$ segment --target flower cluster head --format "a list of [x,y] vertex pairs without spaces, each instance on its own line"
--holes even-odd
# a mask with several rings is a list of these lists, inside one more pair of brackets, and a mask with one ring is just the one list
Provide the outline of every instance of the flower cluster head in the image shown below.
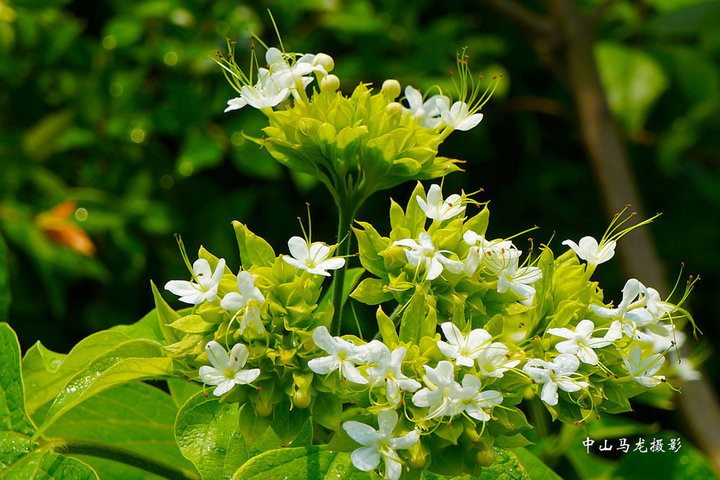
[[[411,179],[432,179],[460,169],[456,160],[437,155],[438,147],[454,130],[467,131],[477,126],[484,117],[480,110],[489,99],[500,81],[495,77],[484,91],[480,89],[480,79],[475,79],[470,73],[465,53],[458,57],[458,76],[454,78],[457,101],[440,92],[425,99],[419,90],[409,85],[404,90],[404,106],[400,97],[402,89],[398,80],[388,79],[377,92],[370,85],[361,83],[347,97],[340,89],[341,79],[330,73],[335,67],[334,59],[325,53],[309,54],[292,53],[273,47],[267,48],[263,63],[258,59],[252,46],[250,68],[241,68],[236,61],[236,44],[229,43],[227,54],[218,53],[216,61],[222,68],[226,78],[239,95],[229,100],[226,113],[249,105],[260,110],[267,116],[269,125],[263,129],[263,139],[256,139],[277,161],[291,169],[314,176],[326,185],[338,204],[358,205],[374,192],[392,187]],[[437,215],[448,214],[444,208]]]
[[391,231],[384,237],[369,223],[358,221],[353,229],[364,276],[353,288],[347,301],[376,306],[377,333],[342,334],[330,327],[334,306],[322,293],[325,278],[345,266],[346,258],[333,256],[337,246],[293,236],[288,242],[289,255],[279,253],[240,222],[234,222],[242,262],[237,274],[203,248],[191,268],[192,280],[169,281],[166,288],[193,306],[162,321],[177,334],[167,351],[196,372],[195,377],[224,401],[251,404],[255,414],[267,418],[278,408],[306,411],[319,431],[344,432],[355,444],[347,450],[354,467],[365,472],[379,468],[386,478],[399,479],[408,467],[444,474],[479,473],[481,464],[453,463],[453,458],[470,458],[499,441],[515,441],[528,424],[520,407],[529,387],[555,419],[571,423],[590,421],[603,413],[629,410],[628,398],[654,390],[676,378],[691,380],[698,377],[687,358],[677,363],[677,347],[686,337],[676,328],[690,318],[680,306],[692,285],[676,304],[636,279],[627,280],[617,306],[604,300],[602,290],[589,278],[596,267],[608,259],[615,240],[564,242],[570,249],[556,257],[548,245],[525,254],[514,239],[489,237],[487,205],[470,217],[468,205],[477,204],[464,193],[443,195],[442,186],[418,184],[404,207],[393,201],[390,208]]
[[[348,97],[340,91],[340,79],[333,74],[334,60],[326,54],[296,54],[269,47],[260,66],[253,52],[251,69],[243,71],[235,62],[234,44],[218,62],[239,96],[230,100],[226,112],[250,106],[261,110],[269,120],[262,139],[256,139],[276,160],[294,170],[315,176],[328,187],[340,211],[339,243],[332,245],[294,235],[287,243],[289,254],[280,254],[240,222],[233,222],[241,263],[236,271],[202,248],[192,266],[182,245],[180,249],[192,279],[168,281],[166,288],[192,307],[173,311],[154,289],[158,315],[169,353],[187,373],[224,402],[241,404],[240,414],[258,417],[237,427],[250,439],[258,433],[248,424],[269,426],[289,441],[310,421],[313,442],[341,449],[359,471],[380,470],[384,478],[398,480],[408,468],[448,476],[479,475],[482,461],[497,445],[522,444],[529,424],[522,410],[524,398],[545,406],[554,419],[575,424],[630,409],[629,397],[662,389],[675,377],[693,379],[697,372],[668,360],[684,337],[678,328],[692,319],[681,307],[693,283],[675,304],[636,279],[627,280],[618,304],[608,302],[591,275],[598,266],[612,259],[619,238],[638,225],[623,228],[628,219],[619,214],[599,241],[589,237],[561,242],[570,249],[556,256],[549,245],[521,247],[523,232],[509,237],[489,236],[489,209],[464,192],[443,194],[443,182],[416,186],[405,206],[390,201],[390,231],[382,234],[370,223],[353,220],[358,207],[371,193],[413,179],[430,180],[459,169],[457,160],[437,156],[439,144],[453,131],[473,129],[483,118],[480,110],[497,86],[497,78],[483,91],[468,69],[465,51],[459,56],[456,100],[439,90],[430,97],[407,85],[404,91],[396,80],[385,81],[379,91],[360,83]],[[350,228],[358,251],[350,252],[343,236]],[[366,308],[354,309],[359,304],[376,307],[373,323]],[[347,264],[357,257],[359,264],[346,276]],[[330,293],[325,277],[334,276]]]

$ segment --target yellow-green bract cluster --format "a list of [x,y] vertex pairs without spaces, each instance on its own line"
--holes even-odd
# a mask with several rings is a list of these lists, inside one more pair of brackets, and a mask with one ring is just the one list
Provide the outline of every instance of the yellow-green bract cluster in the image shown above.
[[[660,299],[656,291],[631,278],[617,307],[607,306],[598,285],[590,279],[596,265],[612,257],[608,243],[595,244],[595,256],[587,241],[555,258],[549,247],[543,247],[537,257],[524,256],[511,239],[490,239],[486,233],[489,216],[487,206],[474,215],[466,214],[476,204],[463,193],[444,197],[437,184],[426,190],[419,184],[404,208],[393,201],[390,208],[391,232],[385,238],[370,223],[358,222],[354,232],[363,269],[351,269],[348,275],[360,281],[347,300],[376,306],[377,333],[374,338],[329,334],[333,308],[322,288],[325,274],[341,264],[330,256],[334,247],[297,238],[289,243],[290,255],[276,255],[272,247],[237,221],[235,225],[242,266],[237,274],[203,249],[193,269],[193,281],[168,282],[167,288],[196,306],[176,314],[157,296],[159,314],[167,321],[168,351],[183,363],[186,374],[214,387],[213,393],[262,418],[290,408],[291,414],[312,419],[315,442],[337,450],[354,450],[353,464],[361,470],[382,467],[389,478],[398,479],[403,468],[426,469],[440,474],[479,473],[480,467],[492,461],[492,446],[515,447],[528,443],[521,433],[530,427],[520,407],[523,400],[543,402],[554,418],[567,422],[591,421],[602,412],[615,413],[630,410],[628,399],[664,383],[665,354],[672,354],[680,336],[673,326],[679,319],[679,307]],[[593,258],[592,266],[581,263],[574,250],[584,259]]]

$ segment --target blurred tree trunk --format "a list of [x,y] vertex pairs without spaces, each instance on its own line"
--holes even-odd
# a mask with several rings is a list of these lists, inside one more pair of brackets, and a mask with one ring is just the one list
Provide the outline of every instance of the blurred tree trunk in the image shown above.
[[[548,19],[512,0],[479,0],[484,4],[494,9],[519,25],[535,42],[535,46],[541,55],[550,55],[551,64],[560,66],[572,90],[583,140],[595,178],[601,189],[606,210],[610,216],[630,203],[638,213],[642,213],[642,204],[628,156],[617,126],[609,110],[595,60],[594,49],[595,35],[593,19],[583,15],[574,0],[544,0],[549,14]],[[720,473],[720,407],[715,393],[707,380],[703,378],[698,381],[686,383],[677,399],[679,408],[685,418],[694,441],[711,459],[716,469]],[[644,283],[666,290],[666,278],[648,229],[640,228],[619,242],[619,253],[626,275],[640,279]]]

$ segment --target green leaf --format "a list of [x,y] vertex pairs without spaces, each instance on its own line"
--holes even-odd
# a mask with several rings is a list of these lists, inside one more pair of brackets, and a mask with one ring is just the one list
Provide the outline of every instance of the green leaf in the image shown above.
[[[143,383],[134,383],[119,386],[100,393],[79,404],[60,417],[45,433],[47,437],[80,439],[108,444],[149,456],[158,461],[194,472],[192,464],[184,458],[176,444],[174,434],[174,426],[177,409],[169,395],[154,387]],[[86,463],[92,466],[104,480],[106,476],[119,475],[131,468],[118,463],[96,462],[97,457],[84,457]],[[140,472],[132,467],[131,471]]]
[[55,398],[65,386],[74,376],[85,368],[96,358],[102,355],[120,343],[129,339],[127,335],[118,331],[106,330],[91,335],[82,340],[66,355],[56,353],[48,350],[39,341],[27,351],[22,361],[22,367],[26,393],[26,408],[31,416],[43,405]]
[[[291,408],[291,404],[285,396],[280,403],[276,404],[273,413],[272,428],[285,446],[295,442],[298,436],[307,424],[311,421],[309,409]],[[310,427],[310,442],[306,445],[294,445],[297,446],[309,446],[312,442],[312,427]],[[299,439],[300,444],[308,439]]]
[[370,224],[365,222],[357,222],[363,229],[353,228],[358,244],[359,256],[362,266],[368,271],[377,276],[382,276],[386,274],[384,264],[384,259],[379,254],[379,252],[386,249],[390,243],[389,239],[381,237],[374,227]]
[[495,460],[489,467],[483,467],[479,480],[535,480],[534,477],[531,477],[521,463],[516,455],[513,451],[500,449],[495,448],[496,455]]
[[240,258],[243,269],[248,270],[254,265],[267,267],[272,265],[276,258],[274,250],[266,241],[249,230],[245,225],[238,221],[232,222],[234,228],[239,249]]
[[11,298],[9,280],[7,265],[7,245],[2,236],[0,234],[0,322],[5,322],[8,318],[8,314]]
[[376,318],[378,326],[378,329],[382,337],[383,342],[389,347],[392,348],[399,344],[399,338],[393,321],[385,314],[381,307],[378,307],[376,314]]
[[666,75],[656,60],[645,52],[641,50],[624,46],[613,42],[606,41],[596,43],[595,52],[602,82],[607,95],[609,106],[613,113],[630,133],[635,133],[643,127],[646,119],[656,101],[669,85]]
[[97,480],[97,476],[92,469],[80,461],[51,453],[47,448],[35,449],[36,445],[29,436],[35,434],[35,427],[25,411],[24,390],[21,369],[20,347],[14,331],[5,323],[0,323],[0,361],[0,478],[11,480],[19,479],[26,480],[52,479],[63,480]]
[[[0,352],[0,396],[0,429],[4,432],[13,432],[31,436],[35,429],[25,409],[23,382],[20,367],[20,349],[16,334],[7,323],[0,323],[0,344],[2,348]],[[4,448],[1,454],[5,453]]]
[[479,235],[485,235],[489,222],[489,210],[486,205],[480,212],[469,219],[465,222],[464,226],[467,230],[471,230]]
[[161,328],[160,328],[157,310],[154,309],[148,313],[135,323],[127,325],[116,325],[108,330],[122,332],[123,333],[132,338],[142,338],[155,340],[162,343],[165,341]]
[[369,480],[376,477],[370,472],[365,472],[361,471],[354,466],[352,464],[350,453],[344,452],[338,452],[329,467],[323,479],[324,480]]
[[411,238],[416,239],[421,231],[423,231],[427,220],[425,212],[420,208],[416,198],[418,196],[425,200],[426,200],[426,196],[424,188],[422,184],[419,181],[411,194],[406,208],[405,223],[411,234]]
[[516,455],[522,467],[527,471],[531,480],[561,480],[561,477],[559,476],[539,459],[528,450],[524,448],[516,448],[511,451]]
[[52,453],[46,448],[34,451],[6,469],[0,472],[0,478],[11,480],[98,480],[98,477],[91,467],[77,459]]
[[195,465],[204,478],[216,480],[231,478],[236,469],[248,460],[248,447],[239,430],[240,409],[234,404],[221,403],[217,397],[207,397],[201,392],[191,398],[179,411],[175,425],[175,437],[182,454]]
[[177,408],[181,408],[190,398],[202,390],[203,387],[199,383],[190,381],[183,379],[168,379],[167,382],[170,394]]
[[[399,330],[399,338],[404,342],[411,342],[417,344],[427,329],[425,313],[427,303],[425,295],[421,288],[417,287],[409,303],[403,312]],[[432,330],[435,331],[436,325],[432,325]]]
[[173,323],[175,320],[179,319],[181,315],[171,308],[164,299],[155,285],[151,280],[151,287],[155,303],[155,310],[157,314],[158,325],[165,339],[168,344],[176,342],[181,338],[169,325]]
[[233,478],[235,480],[275,480],[298,479],[321,479],[329,469],[338,452],[323,450],[319,446],[310,447],[277,449],[268,451],[251,459],[238,469]]
[[365,278],[350,295],[354,299],[368,305],[376,305],[391,300],[393,297],[393,293],[383,288],[384,284],[382,280],[375,278]]
[[160,378],[174,375],[173,362],[171,358],[166,357],[162,347],[158,342],[140,339],[132,339],[119,344],[94,360],[78,374],[73,377],[56,397],[39,429],[40,433],[48,428],[61,415],[81,402],[105,390],[117,385],[134,381],[155,378]]

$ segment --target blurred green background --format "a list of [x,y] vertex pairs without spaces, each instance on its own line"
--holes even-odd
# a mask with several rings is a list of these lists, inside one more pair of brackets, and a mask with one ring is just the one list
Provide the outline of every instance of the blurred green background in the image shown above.
[[[285,253],[287,238],[300,232],[295,217],[305,214],[305,201],[311,204],[315,239],[334,241],[335,215],[325,189],[308,178],[291,175],[241,134],[259,135],[265,117],[249,109],[223,115],[226,100],[235,96],[211,57],[230,39],[238,42],[238,56],[249,51],[249,30],[262,36],[268,44],[277,44],[266,10],[272,8],[287,49],[300,52],[326,52],[334,57],[343,90],[349,92],[360,80],[378,85],[388,77],[416,87],[447,85],[457,49],[468,46],[473,70],[505,75],[494,99],[484,108],[485,118],[476,130],[452,134],[440,153],[467,160],[466,173],[447,177],[445,191],[486,189],[477,198],[491,201],[491,235],[504,237],[538,224],[537,242],[557,234],[552,245],[560,252],[560,241],[589,234],[599,237],[609,222],[582,143],[569,86],[555,64],[555,51],[538,45],[523,27],[486,6],[494,1],[267,0],[263,2],[183,0],[0,0],[0,250],[6,250],[9,278],[0,278],[1,297],[12,296],[7,315],[25,349],[38,339],[51,349],[65,351],[88,333],[117,324],[134,322],[153,307],[148,280],[161,284],[187,275],[172,234],[181,232],[190,252],[202,244],[236,268],[238,261],[231,220],[241,220]],[[703,276],[688,304],[705,334],[701,348],[707,349],[720,334],[716,302],[720,286],[720,120],[720,2],[690,0],[578,1],[581,11],[594,20],[597,33],[594,50],[610,107],[624,138],[647,213],[664,212],[649,228],[672,284],[683,260],[689,272]],[[597,275],[609,298],[617,300],[624,281],[618,260],[602,267]],[[387,231],[387,195],[377,194],[358,214]],[[406,185],[388,193],[404,204],[413,186]],[[705,366],[716,386],[720,377],[714,354]],[[522,2],[534,12],[545,12],[544,2]]]

